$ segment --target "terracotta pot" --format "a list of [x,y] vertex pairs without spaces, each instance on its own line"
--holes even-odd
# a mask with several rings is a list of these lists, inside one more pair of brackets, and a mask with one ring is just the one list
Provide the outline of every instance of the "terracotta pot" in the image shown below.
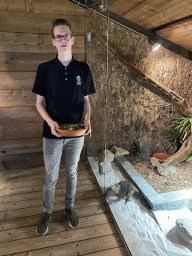
[[68,137],[76,137],[80,136],[85,135],[85,133],[87,129],[83,128],[85,126],[82,124],[77,124],[83,127],[82,128],[81,130],[65,130],[60,128],[56,128],[57,132],[63,136]]
[[165,162],[171,155],[170,154],[162,153],[154,153],[153,156],[155,158],[161,163]]

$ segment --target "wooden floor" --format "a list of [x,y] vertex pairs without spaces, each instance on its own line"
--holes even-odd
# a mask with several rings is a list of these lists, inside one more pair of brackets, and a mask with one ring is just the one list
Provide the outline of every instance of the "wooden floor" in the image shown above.
[[79,163],[79,169],[78,182],[75,206],[76,211],[80,218],[80,226],[75,229],[70,228],[67,220],[63,213],[64,207],[65,177],[63,164],[61,167],[60,176],[56,188],[53,215],[49,225],[49,232],[44,236],[40,236],[36,234],[36,225],[42,213],[42,191],[44,167],[29,169],[0,172],[0,255],[45,256],[58,256],[56,255],[69,256],[87,255],[96,256],[124,256],[128,254],[119,235],[111,217],[98,189],[95,179],[87,163]]

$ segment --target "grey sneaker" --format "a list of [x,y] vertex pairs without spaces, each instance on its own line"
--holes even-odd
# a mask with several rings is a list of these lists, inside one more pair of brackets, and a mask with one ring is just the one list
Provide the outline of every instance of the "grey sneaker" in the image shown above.
[[36,230],[36,233],[40,235],[45,235],[48,231],[48,223],[51,218],[52,215],[48,213],[44,212],[43,213],[40,219],[39,220]]
[[70,208],[66,208],[64,212],[68,218],[69,220],[69,226],[73,228],[75,228],[80,225],[79,217],[78,217],[76,213],[73,209],[72,207],[68,207]]

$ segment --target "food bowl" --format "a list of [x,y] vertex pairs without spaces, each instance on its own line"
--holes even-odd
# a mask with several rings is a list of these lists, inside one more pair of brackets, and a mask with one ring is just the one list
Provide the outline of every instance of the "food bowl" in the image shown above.
[[165,162],[171,155],[170,154],[162,153],[154,153],[153,156],[155,158],[161,163]]
[[84,125],[82,124],[70,124],[73,125],[77,125],[82,127],[82,129],[76,130],[70,130],[66,129],[66,130],[61,128],[62,126],[62,125],[61,123],[60,128],[57,128],[56,127],[57,132],[63,136],[68,137],[76,137],[80,136],[85,135],[85,134],[87,130],[88,129],[84,128]]

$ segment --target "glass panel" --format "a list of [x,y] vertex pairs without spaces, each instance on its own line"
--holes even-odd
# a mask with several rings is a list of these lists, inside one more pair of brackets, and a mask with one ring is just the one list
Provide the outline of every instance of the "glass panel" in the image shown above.
[[103,27],[95,30],[93,25],[95,21],[95,17],[99,19],[101,18],[101,16],[91,11],[88,11],[88,33],[91,33],[91,40],[88,44],[87,49],[88,47],[88,56],[87,61],[91,69],[93,76],[96,93],[89,96],[90,102],[92,107],[91,112],[91,119],[92,131],[91,136],[88,140],[88,157],[94,157],[94,158],[98,165],[99,170],[102,175],[104,169],[103,163],[104,159],[102,157],[102,153],[106,146],[106,130],[107,132],[106,125],[106,119],[107,121],[106,114],[106,92],[107,87],[106,83],[107,65],[107,49],[106,45],[107,41],[106,37],[107,31],[107,20],[104,18]]

